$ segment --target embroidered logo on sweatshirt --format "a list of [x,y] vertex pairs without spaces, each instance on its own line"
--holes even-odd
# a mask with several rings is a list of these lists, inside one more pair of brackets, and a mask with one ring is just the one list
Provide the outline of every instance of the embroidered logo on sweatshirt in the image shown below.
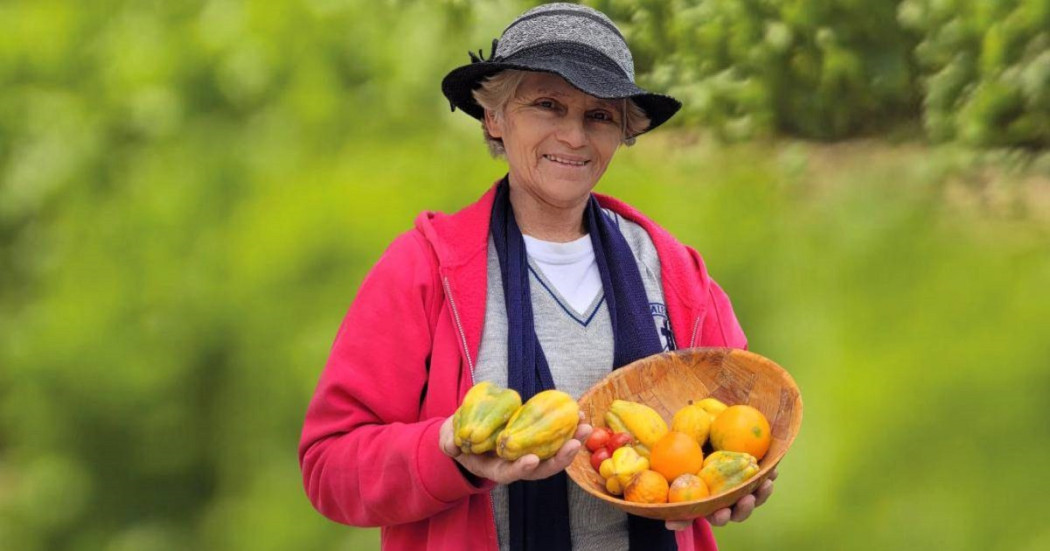
[[650,310],[657,328],[663,351],[676,350],[677,348],[674,337],[667,314],[665,305],[661,303],[650,303]]

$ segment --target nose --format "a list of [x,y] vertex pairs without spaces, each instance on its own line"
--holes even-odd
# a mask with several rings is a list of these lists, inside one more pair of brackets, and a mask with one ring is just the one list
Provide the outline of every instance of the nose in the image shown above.
[[579,116],[564,116],[560,122],[557,135],[558,139],[571,148],[576,149],[583,147],[586,143],[587,138],[584,120],[584,115]]

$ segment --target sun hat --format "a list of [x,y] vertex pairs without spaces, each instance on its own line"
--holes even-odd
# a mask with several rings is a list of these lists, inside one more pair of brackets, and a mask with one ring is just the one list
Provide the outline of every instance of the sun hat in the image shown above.
[[681,103],[672,97],[646,91],[635,84],[633,57],[621,32],[606,15],[589,7],[565,3],[550,3],[527,10],[507,26],[499,39],[493,40],[489,59],[484,59],[481,52],[470,52],[471,63],[452,70],[442,81],[442,91],[450,102],[453,112],[457,107],[476,119],[483,120],[484,110],[473,98],[472,91],[479,88],[483,79],[506,69],[549,72],[558,75],[583,92],[602,99],[631,98],[651,120],[646,132],[665,122],[680,109]]

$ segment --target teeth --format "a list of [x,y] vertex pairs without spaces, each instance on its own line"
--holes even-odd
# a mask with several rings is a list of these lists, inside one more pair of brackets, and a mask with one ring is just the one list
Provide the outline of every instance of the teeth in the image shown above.
[[544,155],[544,157],[551,161],[569,165],[574,166],[584,166],[586,163],[586,161],[572,161],[564,159],[551,155]]

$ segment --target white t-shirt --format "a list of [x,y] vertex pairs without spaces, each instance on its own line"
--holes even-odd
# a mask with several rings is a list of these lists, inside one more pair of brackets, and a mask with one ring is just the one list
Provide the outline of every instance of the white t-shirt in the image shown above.
[[587,235],[568,243],[559,243],[540,240],[523,234],[527,254],[542,271],[544,276],[576,312],[584,312],[602,290],[602,284],[599,269],[597,265],[591,237]]

